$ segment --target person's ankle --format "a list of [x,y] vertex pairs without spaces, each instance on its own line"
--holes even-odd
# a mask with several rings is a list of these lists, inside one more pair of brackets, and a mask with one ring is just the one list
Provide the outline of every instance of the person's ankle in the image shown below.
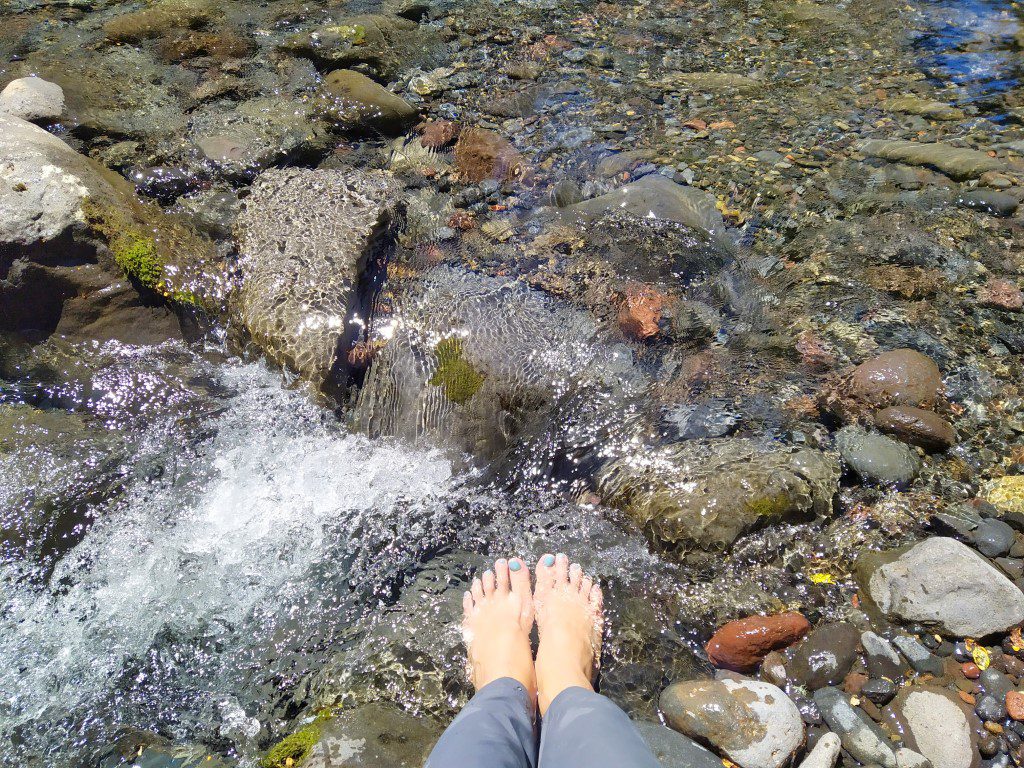
[[594,691],[593,686],[589,677],[581,672],[563,671],[553,675],[538,674],[538,700],[539,710],[542,716],[546,713],[552,702],[564,691],[571,688],[582,688],[588,691]]

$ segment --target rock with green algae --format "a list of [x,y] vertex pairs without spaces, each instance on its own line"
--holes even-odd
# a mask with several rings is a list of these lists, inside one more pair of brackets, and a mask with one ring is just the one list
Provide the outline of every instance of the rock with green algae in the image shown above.
[[982,494],[986,501],[1003,512],[1009,512],[1024,515],[1024,475],[1008,475],[997,479],[992,480],[985,484]]
[[485,376],[476,370],[463,354],[463,341],[456,337],[450,337],[439,342],[435,350],[437,367],[432,377],[428,380],[431,385],[442,388],[447,398],[457,404],[462,405],[475,395],[485,381]]
[[264,768],[289,768],[294,764],[303,761],[321,738],[321,723],[330,716],[318,716],[313,722],[288,735],[272,746],[260,760],[260,765]]
[[838,461],[832,455],[809,449],[778,448],[767,449],[751,439],[710,439],[689,441],[662,449],[652,449],[614,461],[602,471],[598,484],[605,502],[624,509],[663,543],[681,547],[695,546],[711,550],[727,548],[741,535],[767,522],[829,514],[840,476]]
[[209,0],[161,0],[151,4],[145,8],[115,17],[106,23],[103,28],[106,40],[113,43],[134,43],[163,36],[176,30],[200,28],[209,21],[215,7]]
[[986,172],[1005,169],[1004,163],[981,151],[959,147],[939,142],[916,142],[904,140],[891,140],[873,139],[862,142],[858,148],[865,155],[910,165],[933,167],[956,180],[964,180],[976,178]]
[[[0,152],[7,160],[0,172],[0,247],[12,253],[12,266],[0,284],[0,297],[5,300],[4,328],[50,332],[60,324],[64,305],[73,300],[90,305],[86,314],[96,320],[119,292],[117,285],[126,274],[136,285],[171,301],[215,310],[223,284],[218,257],[211,243],[178,217],[166,215],[158,207],[141,202],[125,180],[33,124],[0,114]],[[135,320],[145,322],[145,312],[140,309]]]

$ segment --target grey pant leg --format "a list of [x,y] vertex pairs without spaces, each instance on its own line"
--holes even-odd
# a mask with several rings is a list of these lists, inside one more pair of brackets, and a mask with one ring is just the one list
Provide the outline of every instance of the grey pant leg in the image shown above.
[[571,687],[560,693],[550,705],[542,721],[539,763],[540,768],[661,768],[659,763],[628,716],[606,697],[580,687]]
[[477,693],[443,733],[427,760],[424,768],[537,768],[537,745],[533,702],[522,685],[512,678],[501,678],[486,685]]

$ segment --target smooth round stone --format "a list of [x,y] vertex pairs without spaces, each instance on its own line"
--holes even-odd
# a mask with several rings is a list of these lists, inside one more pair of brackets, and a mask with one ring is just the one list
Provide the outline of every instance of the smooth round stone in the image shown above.
[[792,650],[790,663],[786,664],[789,676],[812,691],[822,687],[841,683],[857,658],[861,634],[852,624],[840,622],[821,626],[815,629],[797,646]]
[[883,678],[878,679],[870,679],[861,687],[860,695],[879,706],[887,704],[896,694],[898,690],[897,684],[891,680]]
[[786,647],[797,641],[810,631],[811,625],[804,616],[795,611],[767,616],[752,616],[729,622],[716,631],[705,647],[709,659],[715,666],[740,671],[748,671],[756,667],[769,652]]
[[817,742],[811,751],[800,764],[800,768],[833,768],[838,758],[841,747],[840,738],[835,734],[830,732],[823,735]]
[[983,720],[997,722],[1005,718],[1007,714],[1005,706],[993,695],[987,694],[978,699],[975,709],[976,714]]
[[998,557],[1008,553],[1014,542],[1014,530],[1003,521],[996,519],[985,519],[974,532],[974,544],[981,553],[988,557]]
[[916,454],[905,445],[881,434],[868,431],[856,426],[842,428],[836,436],[836,444],[844,460],[857,475],[867,481],[899,487],[905,486],[911,482],[920,470],[920,462]]
[[946,689],[933,686],[913,686],[902,690],[883,711],[883,716],[897,733],[902,734],[905,745],[930,760],[934,768],[978,768],[977,733],[980,729],[980,723],[974,713],[955,695]]
[[939,399],[944,388],[938,367],[930,358],[912,349],[897,349],[882,354],[858,366],[851,375],[849,381],[849,393],[857,398],[880,407],[892,405],[908,405],[927,408],[935,404]]

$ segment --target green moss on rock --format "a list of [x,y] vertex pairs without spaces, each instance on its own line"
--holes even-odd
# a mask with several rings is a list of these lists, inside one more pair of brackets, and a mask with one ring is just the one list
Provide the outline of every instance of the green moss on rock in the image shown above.
[[317,715],[313,722],[285,737],[270,748],[260,761],[261,768],[286,768],[303,760],[321,738],[321,725],[332,718],[331,710],[324,710]]
[[430,385],[442,387],[447,398],[457,404],[462,405],[475,395],[482,385],[486,377],[475,369],[463,355],[463,341],[455,337],[450,337],[439,342],[434,351],[438,368],[429,380]]

